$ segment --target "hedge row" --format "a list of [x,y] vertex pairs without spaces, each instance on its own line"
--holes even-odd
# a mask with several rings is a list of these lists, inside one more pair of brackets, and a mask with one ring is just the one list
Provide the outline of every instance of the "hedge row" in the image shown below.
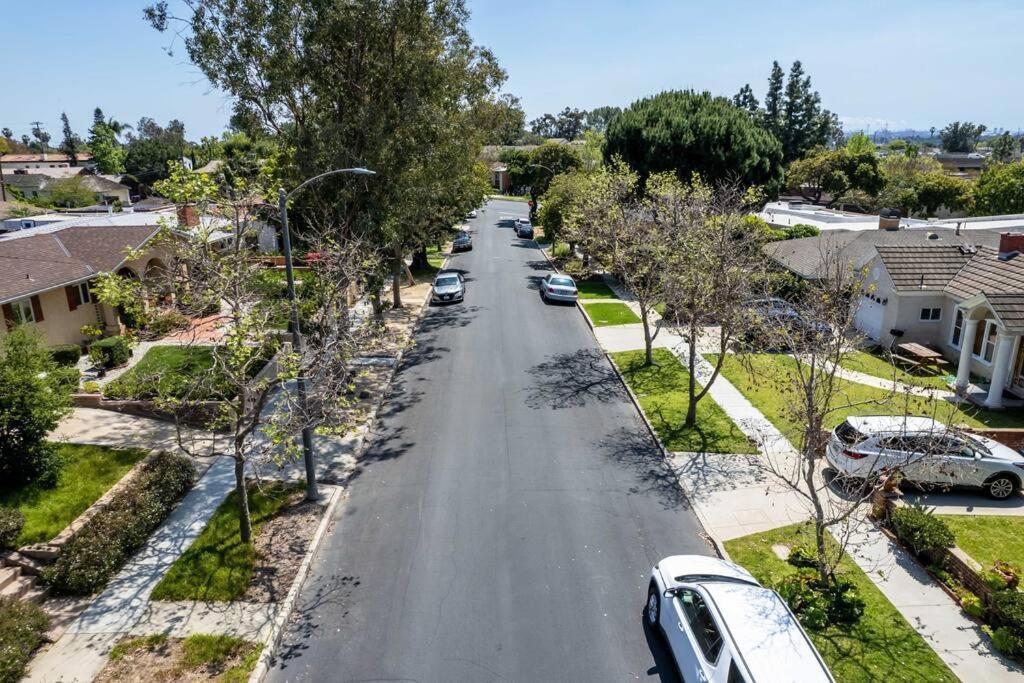
[[34,651],[43,643],[43,636],[49,626],[49,618],[38,605],[27,602],[0,598],[0,683],[15,683],[21,679],[25,668]]
[[93,343],[90,348],[90,358],[97,364],[107,369],[120,366],[127,362],[131,353],[128,341],[125,337],[119,336],[106,337]]
[[186,457],[161,452],[146,464],[138,477],[123,490],[116,494],[104,508],[92,517],[64,547],[57,562],[45,571],[44,577],[58,592],[81,595],[91,594],[102,588],[108,581],[146,541],[195,482],[196,472],[193,463]]

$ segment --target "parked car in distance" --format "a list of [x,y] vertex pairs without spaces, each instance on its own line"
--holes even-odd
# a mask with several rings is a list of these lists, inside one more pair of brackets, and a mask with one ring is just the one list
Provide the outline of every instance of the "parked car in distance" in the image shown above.
[[449,303],[463,301],[465,294],[465,285],[463,276],[461,274],[452,272],[441,272],[436,277],[432,286],[431,303]]
[[578,292],[576,284],[570,276],[552,273],[544,277],[541,283],[540,288],[542,298],[546,301],[568,302],[573,303],[577,301],[578,297]]
[[653,567],[644,615],[647,625],[663,635],[684,681],[727,683],[739,682],[750,683],[835,683],[816,649],[783,599],[774,591],[764,587],[744,568],[717,558],[693,555],[679,555],[665,558]]
[[473,219],[477,217],[478,216],[478,212],[476,209],[472,209],[474,210],[469,211],[466,216],[467,219]]
[[472,243],[472,239],[469,233],[465,231],[459,231],[453,240],[452,245],[452,251],[456,252],[472,250],[473,246]]
[[743,337],[744,344],[757,350],[772,351],[785,351],[798,350],[802,346],[823,339],[831,339],[833,332],[827,324],[806,318],[790,302],[777,298],[767,298],[748,301],[743,304],[748,322]]
[[887,471],[901,471],[905,481],[929,488],[969,487],[982,489],[993,499],[1006,499],[1020,491],[1024,467],[1024,456],[1003,444],[979,435],[963,433],[929,417],[876,416],[848,417],[834,429],[826,449],[826,459],[840,476],[864,481]]
[[519,219],[516,224],[515,228],[516,234],[519,238],[528,239],[532,239],[534,235],[534,231],[531,221],[524,219]]

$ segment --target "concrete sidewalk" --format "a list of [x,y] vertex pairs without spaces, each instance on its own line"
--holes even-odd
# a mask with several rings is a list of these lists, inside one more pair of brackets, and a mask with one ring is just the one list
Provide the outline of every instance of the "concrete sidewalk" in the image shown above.
[[218,447],[228,448],[227,436],[183,427],[179,430],[173,423],[165,421],[106,410],[90,408],[76,408],[47,436],[51,441],[98,445],[121,448],[138,448],[157,451],[183,452],[181,444],[188,450],[193,449],[207,453]]
[[[707,393],[761,450],[760,456],[706,453],[672,453],[671,464],[681,485],[709,534],[719,542],[808,520],[812,513],[809,500],[766,469],[765,461],[791,481],[798,481],[799,457],[783,434],[726,379],[719,375]],[[892,604],[957,676],[966,681],[1021,681],[1023,670],[999,654],[976,624],[939,588],[921,567],[866,519],[859,519],[848,548],[851,558],[874,582]],[[595,328],[597,339],[606,351],[643,349],[644,341],[640,324]],[[663,330],[655,345],[667,347],[686,366],[689,352],[681,337]],[[704,384],[714,369],[702,356],[696,362],[696,378]],[[843,505],[839,499],[827,491],[825,504]],[[864,383],[876,385],[887,380],[872,378]],[[867,380],[869,376],[864,375],[850,380]]]

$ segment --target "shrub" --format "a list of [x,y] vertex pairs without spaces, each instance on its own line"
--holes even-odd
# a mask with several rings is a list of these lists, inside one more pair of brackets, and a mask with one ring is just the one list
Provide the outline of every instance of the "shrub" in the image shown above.
[[1007,627],[998,627],[994,629],[988,626],[984,626],[983,629],[991,638],[997,650],[1006,655],[1011,656],[1015,656],[1024,655],[1024,638]]
[[955,538],[953,533],[944,520],[934,515],[931,511],[919,506],[903,506],[894,511],[892,517],[892,524],[897,536],[912,549],[914,553],[918,555],[939,554],[954,545]]
[[1020,581],[1021,568],[1012,563],[1002,560],[996,560],[993,565],[993,570],[1003,575],[1007,584],[1007,588],[1012,589],[1016,589]]
[[791,565],[800,568],[813,568],[817,566],[817,562],[816,553],[805,545],[799,545],[792,548],[787,558],[787,562]]
[[75,367],[58,367],[51,372],[53,378],[62,391],[69,393],[73,393],[77,391],[81,374],[79,370]]
[[76,344],[63,344],[51,347],[50,351],[54,361],[59,365],[71,367],[76,365],[81,357],[81,348]]
[[1008,581],[1004,576],[997,572],[991,570],[987,570],[982,573],[981,577],[987,586],[994,591],[1005,591],[1008,587]]
[[97,381],[91,380],[83,383],[82,385],[82,389],[85,393],[94,394],[100,393],[101,389],[100,385]]
[[969,615],[975,618],[979,619],[983,617],[985,613],[985,607],[980,598],[973,594],[969,593],[961,596],[960,601],[962,609]]
[[57,562],[45,571],[44,578],[60,592],[83,595],[92,593],[102,588],[168,515],[174,505],[193,485],[195,478],[195,468],[190,460],[182,456],[160,453],[145,465],[139,477],[112,498],[107,506],[91,518],[65,546]]
[[188,323],[188,318],[177,310],[169,309],[152,315],[148,320],[146,326],[146,331],[150,336],[157,337],[161,337],[172,331],[185,327]]
[[43,643],[43,635],[49,627],[49,618],[40,607],[32,603],[16,600],[0,599],[0,683],[14,683],[21,679],[25,668],[34,651]]
[[25,520],[24,515],[18,510],[14,508],[0,507],[0,549],[9,549],[14,548],[17,540],[24,526]]
[[1005,626],[1024,637],[1024,593],[1013,591],[1004,591],[993,593],[990,597],[990,606],[996,625]]
[[130,356],[130,347],[127,339],[122,336],[113,336],[93,342],[90,351],[90,358],[98,365],[107,369],[122,365],[127,362]]
[[786,577],[776,584],[776,589],[804,625],[813,630],[820,630],[832,625],[849,625],[857,622],[863,614],[865,604],[853,582],[842,577],[835,577],[833,581],[823,585],[818,574],[814,569],[803,568]]
[[564,264],[562,269],[566,274],[578,279],[586,279],[590,277],[591,273],[590,268],[584,265],[583,261],[577,258],[572,258]]

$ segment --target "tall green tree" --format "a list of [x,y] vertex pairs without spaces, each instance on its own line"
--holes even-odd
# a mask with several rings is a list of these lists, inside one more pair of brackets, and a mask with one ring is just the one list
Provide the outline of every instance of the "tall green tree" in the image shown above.
[[976,215],[1020,214],[1024,212],[1024,160],[1005,164],[996,164],[986,168],[976,182],[973,193]]
[[745,84],[732,99],[733,104],[738,107],[745,110],[753,116],[758,115],[760,111],[760,104],[749,84]]
[[621,108],[614,106],[601,106],[586,112],[585,125],[585,130],[603,134],[606,130],[612,118],[621,112]]
[[636,102],[614,118],[607,132],[605,160],[620,157],[639,173],[642,182],[652,174],[671,170],[685,183],[697,172],[708,183],[736,180],[746,185],[762,185],[770,193],[777,193],[782,181],[782,151],[778,140],[727,99],[693,91],[668,91]]
[[514,145],[522,138],[525,122],[525,115],[519,98],[512,94],[507,93],[482,99],[475,105],[474,116],[478,126],[484,134],[484,143],[490,145]]
[[975,151],[979,138],[987,129],[986,125],[956,121],[949,124],[940,131],[939,135],[943,151],[950,153],[967,153]]
[[90,130],[89,147],[98,171],[103,174],[121,174],[125,172],[125,159],[127,153],[123,146],[118,143],[115,132],[102,120],[94,124]]
[[73,131],[68,118],[66,112],[62,112],[61,117],[63,138],[60,146],[60,150],[69,157],[71,166],[78,166],[78,152],[80,141]]
[[767,91],[765,96],[763,121],[765,128],[781,141],[783,128],[783,106],[784,72],[777,61],[773,61],[772,68],[769,75]]
[[1017,155],[1019,147],[1016,139],[1014,139],[1008,131],[1004,131],[1001,135],[997,136],[992,145],[991,159],[997,162],[1004,163],[1012,161]]

